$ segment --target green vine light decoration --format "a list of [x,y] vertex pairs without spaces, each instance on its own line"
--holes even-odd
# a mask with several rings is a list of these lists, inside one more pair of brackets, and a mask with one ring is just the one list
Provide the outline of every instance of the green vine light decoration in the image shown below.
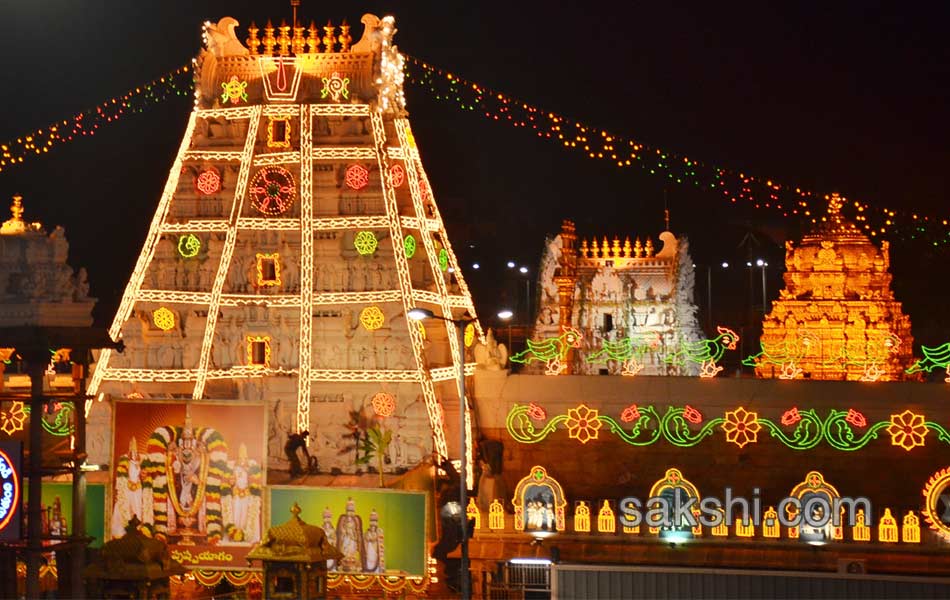
[[924,446],[927,436],[932,432],[937,441],[950,445],[950,432],[946,427],[910,410],[891,415],[890,419],[869,424],[862,413],[854,409],[842,410],[832,409],[824,419],[813,409],[789,408],[778,421],[762,417],[756,412],[740,407],[725,412],[723,416],[707,419],[693,406],[670,407],[662,414],[653,406],[632,404],[622,411],[619,419],[582,404],[550,418],[542,407],[534,403],[526,405],[515,404],[509,412],[506,421],[507,430],[515,441],[527,444],[540,443],[559,428],[567,428],[570,438],[584,444],[599,438],[602,431],[616,436],[625,443],[638,447],[649,446],[662,439],[675,446],[686,448],[695,446],[718,432],[724,433],[727,441],[741,448],[760,442],[759,434],[768,432],[769,436],[794,450],[803,451],[815,448],[823,442],[837,450],[847,452],[859,451],[880,437],[889,437],[891,444],[907,451]]

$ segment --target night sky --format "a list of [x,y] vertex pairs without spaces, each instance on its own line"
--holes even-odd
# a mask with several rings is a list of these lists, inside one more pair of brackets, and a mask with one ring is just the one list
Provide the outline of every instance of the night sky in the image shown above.
[[[950,56],[945,30],[950,10],[946,5],[858,2],[730,3],[630,2],[619,8],[591,2],[369,2],[323,3],[302,0],[300,19],[352,23],[354,42],[362,34],[361,14],[395,15],[399,50],[537,106],[665,149],[825,193],[835,191],[877,206],[902,207],[946,219],[950,154]],[[777,297],[785,238],[800,235],[799,223],[761,211],[736,209],[716,196],[681,187],[635,169],[621,170],[561,150],[558,146],[431,98],[423,88],[406,86],[411,122],[444,219],[483,318],[523,301],[523,281],[504,266],[509,259],[536,272],[545,235],[556,234],[563,218],[575,219],[580,235],[656,236],[662,229],[664,202],[670,207],[673,232],[688,235],[702,281],[705,266],[729,261],[733,267],[713,273],[713,320],[736,326],[748,311],[749,273],[744,261],[761,256],[768,261],[768,296]],[[229,15],[238,19],[242,41],[249,23],[290,18],[290,3],[253,1],[19,2],[0,0],[0,38],[1,142],[65,118],[189,62],[199,49],[201,22]],[[169,100],[102,128],[95,137],[57,146],[49,154],[0,173],[0,212],[15,192],[24,195],[28,219],[66,227],[72,265],[88,268],[98,323],[109,324],[143,241],[191,110],[190,96]],[[943,313],[950,250],[934,251],[915,242],[893,242],[894,290],[913,319],[916,341],[933,344],[950,339],[950,317]],[[706,304],[705,282],[698,282],[697,302]]]

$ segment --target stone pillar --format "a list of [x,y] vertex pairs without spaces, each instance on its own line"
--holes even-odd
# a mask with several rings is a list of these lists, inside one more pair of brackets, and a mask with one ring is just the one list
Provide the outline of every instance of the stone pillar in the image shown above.
[[43,347],[42,351],[21,352],[27,362],[31,385],[29,428],[29,470],[27,567],[26,598],[40,598],[40,578],[39,574],[42,550],[42,517],[41,513],[42,471],[42,421],[45,404],[43,393],[48,353]]

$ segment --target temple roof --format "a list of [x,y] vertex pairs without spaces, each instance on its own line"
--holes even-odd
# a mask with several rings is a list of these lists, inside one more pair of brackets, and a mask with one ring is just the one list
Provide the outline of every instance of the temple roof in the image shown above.
[[329,542],[324,531],[319,527],[308,524],[299,517],[301,510],[298,504],[294,503],[290,510],[292,517],[287,522],[269,529],[263,540],[247,556],[248,560],[277,560],[287,562],[321,562],[342,558],[342,553]]
[[870,240],[859,229],[853,222],[845,218],[841,211],[845,199],[835,193],[830,197],[826,216],[821,218],[816,227],[802,238],[802,244],[816,244],[823,240],[832,240],[838,242],[853,242],[870,244]]
[[141,522],[134,515],[126,528],[126,533],[120,538],[108,541],[102,546],[100,562],[90,565],[84,572],[85,576],[94,579],[127,580],[152,580],[185,573],[184,567],[172,558],[165,543],[145,535],[139,529]]

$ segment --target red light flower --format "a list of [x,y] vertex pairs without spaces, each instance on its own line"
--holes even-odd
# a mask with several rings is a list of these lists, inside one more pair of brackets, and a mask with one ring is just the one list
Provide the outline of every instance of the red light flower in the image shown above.
[[632,404],[623,410],[620,417],[622,422],[628,423],[636,420],[640,418],[640,413],[638,408],[636,404]]
[[694,424],[698,424],[702,421],[703,417],[701,412],[689,405],[684,408],[683,418],[690,422]]
[[534,403],[530,403],[528,407],[528,415],[531,419],[536,420],[546,420],[546,411],[540,406]]
[[846,422],[854,426],[859,427],[865,427],[867,423],[865,416],[861,413],[853,409],[849,409],[847,414],[845,418]]
[[801,420],[802,418],[798,411],[797,407],[793,407],[784,413],[781,419],[781,423],[785,426],[789,426],[793,425]]

